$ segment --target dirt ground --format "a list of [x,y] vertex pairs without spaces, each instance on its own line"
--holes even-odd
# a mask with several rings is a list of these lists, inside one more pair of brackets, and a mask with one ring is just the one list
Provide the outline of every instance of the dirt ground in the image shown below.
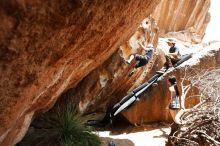
[[108,146],[108,145],[112,140],[114,142],[116,146],[135,146],[135,145],[131,140],[125,139],[115,139],[107,137],[103,137],[101,138],[102,142],[102,146]]
[[116,146],[165,146],[167,141],[168,135],[170,132],[169,124],[160,124],[145,125],[133,127],[134,126],[130,126],[126,128],[124,127],[116,127],[111,129],[107,129],[102,131],[99,131],[98,133],[101,138],[103,142],[102,146],[108,146],[108,143],[112,140],[114,143],[115,141]]

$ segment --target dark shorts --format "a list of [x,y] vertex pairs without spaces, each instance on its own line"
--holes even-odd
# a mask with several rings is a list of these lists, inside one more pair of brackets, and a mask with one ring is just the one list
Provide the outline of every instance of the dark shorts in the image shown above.
[[139,61],[135,66],[135,68],[138,68],[147,64],[149,60],[147,57],[148,56],[142,55],[137,55],[139,54],[135,55],[135,60],[138,61]]
[[174,65],[175,64],[180,60],[181,60],[181,57],[173,58],[170,56],[168,55],[164,56],[166,57],[166,61],[164,65],[166,68],[170,68],[169,67]]
[[168,55],[164,56],[166,57],[166,60],[170,60],[172,63],[173,64],[177,63],[180,59],[181,61],[181,57],[179,56],[176,58],[172,58],[172,57]]

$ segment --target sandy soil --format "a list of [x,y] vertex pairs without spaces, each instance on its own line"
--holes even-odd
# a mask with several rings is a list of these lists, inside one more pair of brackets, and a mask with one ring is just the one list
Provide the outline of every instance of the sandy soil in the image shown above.
[[[107,138],[111,138],[113,139],[108,139],[107,143],[108,142],[111,140],[113,140],[117,145],[115,146],[126,146],[123,144],[128,143],[125,145],[130,144],[127,146],[131,146],[133,145],[129,142],[131,141],[136,146],[165,146],[166,142],[167,142],[167,138],[170,131],[169,125],[158,125],[153,124],[155,125],[149,125],[133,127],[130,127],[125,130],[121,129],[117,129],[117,130],[114,129],[110,131],[99,131],[98,133],[100,137]],[[103,146],[108,146],[106,142],[106,139],[104,139],[105,143],[103,143]],[[124,139],[124,141],[118,141],[118,139]]]

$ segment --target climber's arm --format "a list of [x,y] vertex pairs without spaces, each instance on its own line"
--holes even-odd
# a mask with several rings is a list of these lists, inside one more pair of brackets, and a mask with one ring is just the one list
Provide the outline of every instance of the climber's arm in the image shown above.
[[149,49],[145,47],[142,43],[138,42],[141,47],[141,49],[147,51]]

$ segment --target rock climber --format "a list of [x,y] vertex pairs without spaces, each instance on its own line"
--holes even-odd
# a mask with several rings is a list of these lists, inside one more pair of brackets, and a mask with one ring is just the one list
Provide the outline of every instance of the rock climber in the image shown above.
[[135,67],[129,74],[129,76],[131,76],[136,72],[137,68],[141,67],[147,64],[152,57],[153,56],[154,48],[152,44],[147,45],[147,47],[146,47],[141,43],[139,43],[139,44],[142,50],[143,49],[146,53],[144,55],[136,54],[132,54],[130,55],[128,60],[127,61],[127,62],[129,65],[134,58],[137,62],[138,60],[138,62],[135,66]]

